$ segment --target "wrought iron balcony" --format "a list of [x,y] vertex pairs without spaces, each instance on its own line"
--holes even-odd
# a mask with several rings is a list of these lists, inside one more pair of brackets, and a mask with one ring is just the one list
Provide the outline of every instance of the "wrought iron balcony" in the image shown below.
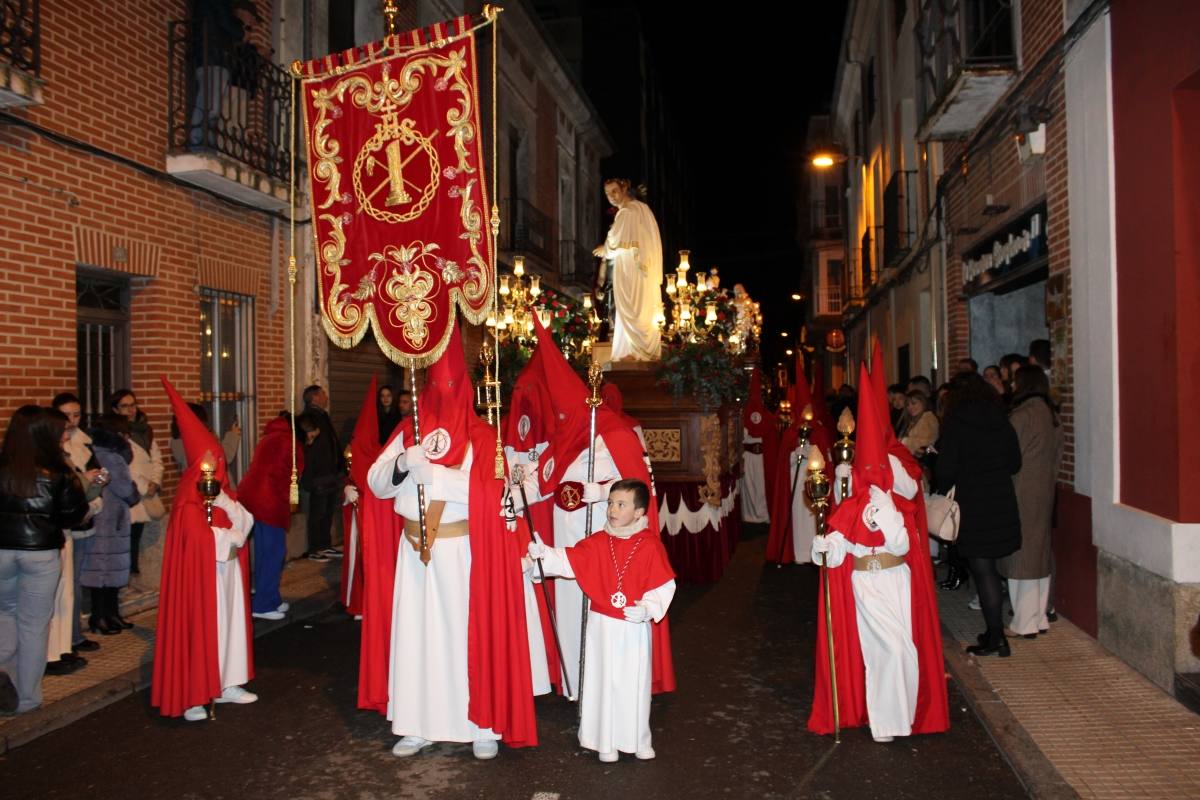
[[919,51],[918,100],[923,119],[917,137],[923,140],[955,138],[968,134],[978,126],[1015,79],[1017,61],[1014,14],[1011,0],[922,0],[916,30]]
[[578,287],[590,290],[594,284],[597,266],[597,259],[590,250],[574,240],[565,240],[560,242],[559,249],[559,277],[560,283],[563,287],[570,286]]
[[915,207],[915,171],[897,171],[892,174],[883,194],[883,258],[885,267],[893,267],[900,263],[911,250],[916,232]]
[[186,180],[262,208],[286,208],[291,153],[288,133],[291,110],[290,76],[247,42],[231,42],[213,26],[201,20],[169,22],[168,35],[168,171]]
[[554,221],[523,198],[509,199],[501,203],[501,216],[502,222],[499,249],[536,258],[548,269],[555,269],[558,255]]
[[816,303],[814,309],[814,315],[818,317],[835,316],[840,316],[843,310],[843,293],[841,283],[818,283],[816,294]]
[[10,108],[40,104],[42,100],[42,82],[40,78],[40,0],[0,0],[0,108]]

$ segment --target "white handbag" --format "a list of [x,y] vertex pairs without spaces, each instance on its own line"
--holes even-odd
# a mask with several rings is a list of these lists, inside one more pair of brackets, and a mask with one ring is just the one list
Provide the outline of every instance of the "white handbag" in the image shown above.
[[946,495],[933,494],[924,496],[929,534],[945,542],[952,543],[957,540],[960,523],[960,509],[955,499],[955,487],[952,487]]

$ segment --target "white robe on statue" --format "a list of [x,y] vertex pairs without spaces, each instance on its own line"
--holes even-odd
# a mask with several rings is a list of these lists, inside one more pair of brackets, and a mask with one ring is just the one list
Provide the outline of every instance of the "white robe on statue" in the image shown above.
[[[623,752],[636,753],[651,750],[652,741],[649,721],[652,692],[652,631],[650,623],[634,623],[597,613],[589,613],[587,628],[587,680],[581,700],[581,713],[578,740],[582,747],[601,753]],[[645,592],[640,601],[649,608],[653,622],[660,622],[665,615],[675,592],[675,580]],[[549,548],[543,559],[543,568],[548,576],[575,577],[563,548]]]
[[[854,595],[858,631],[865,666],[866,702],[872,737],[910,736],[916,709],[919,678],[918,657],[912,634],[911,573],[907,563],[879,571],[855,570],[851,578]],[[848,555],[862,557],[881,552],[903,557],[909,550],[908,534],[902,520],[897,526],[881,527],[885,542],[881,549],[848,542],[840,532],[832,531],[826,538],[829,544],[828,565],[837,568]],[[917,491],[917,486],[895,457],[889,455],[894,478],[893,493],[911,499]]]
[[[556,621],[568,678],[573,691],[578,691],[578,674],[583,593],[574,581],[555,581]],[[596,436],[594,482],[602,484],[602,498],[592,505],[591,533],[602,531],[606,523],[607,484],[622,478],[601,436]],[[587,508],[586,502],[571,512],[556,505],[554,509],[554,539],[556,547],[568,547],[582,540],[585,535]],[[562,481],[587,482],[587,469],[588,451],[584,448],[562,475]],[[529,497],[531,504],[542,498]],[[543,459],[542,468],[548,467]]]
[[662,305],[660,291],[663,283],[662,250],[657,223],[649,207],[637,200],[630,199],[617,212],[605,242],[605,256],[612,270],[614,316],[612,357],[614,361],[624,359],[655,361],[660,358],[661,345],[659,329],[654,319]]
[[[816,519],[807,502],[804,483],[806,476],[808,454],[812,443],[797,446],[790,455],[789,492],[794,485],[795,489],[792,497],[791,530],[793,541],[793,550],[796,563],[811,563],[809,558],[812,544],[816,535]],[[801,472],[797,479],[797,468]]]
[[753,436],[744,429],[743,445],[759,445],[759,452],[753,453],[745,448],[743,452],[743,471],[739,489],[742,505],[742,521],[749,523],[765,523],[769,521],[769,508],[767,503],[764,464],[764,457],[761,450],[762,438]]
[[[471,554],[469,536],[440,537],[432,544],[430,563],[425,566],[405,535],[399,542],[393,597],[393,616],[389,665],[389,697],[387,715],[397,736],[417,736],[435,742],[469,742],[501,739],[489,729],[481,729],[468,719],[469,690],[467,652]],[[393,498],[395,511],[407,520],[419,519],[417,485],[406,475],[399,484],[392,484],[397,462],[406,445],[402,433],[380,455],[368,473],[368,485],[379,499]],[[468,519],[469,477],[474,452],[468,448],[461,467],[438,469],[436,482],[425,486],[426,504],[438,499],[445,502],[441,526]]]
[[254,524],[253,516],[241,505],[222,493],[213,504],[224,510],[231,520],[231,528],[212,528],[215,539],[216,557],[218,660],[223,689],[244,684],[249,680],[248,661],[248,641],[246,600],[238,554]]

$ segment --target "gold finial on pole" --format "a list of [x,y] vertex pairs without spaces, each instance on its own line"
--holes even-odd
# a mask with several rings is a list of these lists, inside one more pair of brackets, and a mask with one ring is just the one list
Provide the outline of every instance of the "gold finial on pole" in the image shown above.
[[399,8],[397,0],[380,0],[381,11],[385,18],[387,33],[390,36],[396,34],[396,18],[399,13]]
[[[852,463],[855,455],[854,442],[849,438],[855,428],[855,421],[852,413],[849,408],[844,408],[837,424],[838,431],[842,433],[842,438],[835,443],[833,453],[835,462],[839,465]],[[839,481],[840,497],[843,500],[851,495],[851,486],[849,477],[841,477]]]
[[602,369],[598,362],[593,361],[589,366],[588,373],[588,382],[591,390],[591,394],[586,401],[587,405],[592,408],[598,408],[603,402],[599,393],[602,375]]

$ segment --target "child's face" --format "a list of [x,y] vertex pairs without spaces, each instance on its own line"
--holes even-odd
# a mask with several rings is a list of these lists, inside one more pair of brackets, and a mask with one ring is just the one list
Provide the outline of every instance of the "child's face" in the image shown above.
[[616,490],[609,493],[607,516],[608,523],[615,528],[619,528],[627,526],[644,516],[646,509],[634,508],[634,493],[629,490]]

